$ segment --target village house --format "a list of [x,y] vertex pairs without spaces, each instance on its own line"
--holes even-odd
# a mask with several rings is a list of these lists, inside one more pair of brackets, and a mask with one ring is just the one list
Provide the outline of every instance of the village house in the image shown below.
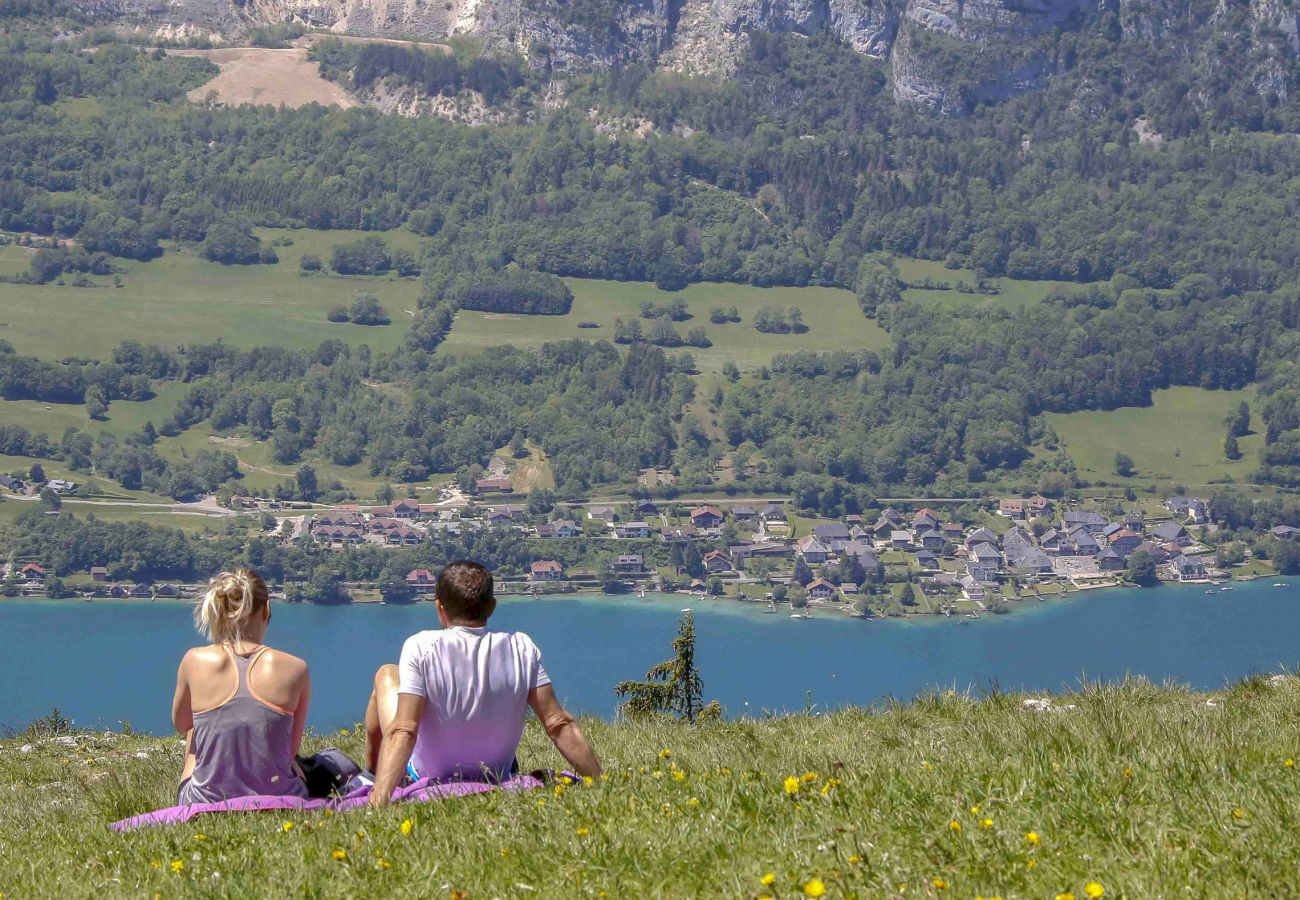
[[683,525],[663,529],[661,533],[661,538],[666,542],[684,542],[696,539],[699,535],[698,529],[691,525]]
[[1134,552],[1142,551],[1147,553],[1157,565],[1162,564],[1170,558],[1170,554],[1162,547],[1150,541],[1144,541]]
[[45,569],[41,566],[35,563],[27,563],[20,568],[19,573],[20,577],[29,582],[40,582],[45,580],[47,574]]
[[706,506],[695,509],[690,512],[691,524],[699,529],[713,529],[721,526],[724,520],[723,512],[715,507]]
[[89,571],[92,582],[106,582],[108,578],[108,571],[106,567],[102,566],[92,566]]
[[1279,525],[1269,530],[1271,534],[1278,539],[1289,540],[1295,540],[1300,534],[1300,528],[1296,528],[1288,525]]
[[1101,537],[1109,542],[1112,536],[1125,529],[1123,525],[1115,522],[1111,522],[1102,530]]
[[1080,556],[1096,556],[1101,550],[1100,544],[1089,529],[1084,525],[1077,525],[1069,534],[1069,541],[1073,548],[1073,555]]
[[415,587],[431,587],[436,585],[436,575],[428,569],[415,569],[408,573],[405,579],[408,586]]
[[1172,561],[1172,568],[1179,581],[1201,580],[1207,578],[1207,569],[1204,561],[1197,557],[1191,557],[1184,555],[1180,555]]
[[646,499],[637,502],[635,506],[635,512],[638,516],[647,517],[656,516],[660,514],[660,509],[653,501]]
[[507,525],[513,521],[514,517],[506,507],[493,507],[484,518],[490,525],[497,526]]
[[829,549],[814,535],[809,535],[799,541],[796,546],[799,554],[805,562],[811,565],[824,563],[828,560],[830,553]]
[[648,538],[651,534],[650,526],[644,522],[630,522],[617,524],[614,528],[616,537],[623,539],[631,539]]
[[874,566],[875,554],[875,549],[871,544],[861,541],[848,541],[846,542],[834,542],[831,547],[832,551],[842,559],[846,559],[850,557],[857,557],[861,560],[872,560]]
[[1007,566],[1020,575],[1047,575],[1052,574],[1054,570],[1051,558],[1039,548],[1031,545],[1017,544],[1006,551]]
[[940,523],[940,519],[936,513],[928,508],[922,508],[914,513],[912,520],[912,529],[916,531],[920,531],[932,529],[937,529]]
[[810,599],[825,600],[830,599],[836,595],[837,591],[836,587],[830,582],[824,579],[818,578],[808,585],[806,589],[806,594]]
[[739,544],[731,545],[728,552],[734,561],[741,561],[755,556],[770,557],[782,557],[788,555],[789,549],[786,544],[779,542],[747,542]]
[[1124,527],[1109,537],[1109,546],[1126,558],[1134,552],[1143,541],[1142,536]]
[[1165,501],[1164,506],[1176,517],[1189,524],[1203,524],[1209,521],[1209,504],[1203,498],[1173,497]]
[[175,585],[165,584],[164,585],[156,586],[153,591],[153,596],[159,598],[165,598],[170,599],[180,597],[180,592],[179,587]]
[[1037,518],[1051,516],[1054,506],[1051,500],[1039,494],[1036,494],[1029,498],[1026,504],[1026,508],[1029,516]]
[[770,504],[761,512],[761,518],[764,523],[770,525],[784,525],[788,524],[788,517],[784,510],[778,505],[774,504]]
[[758,513],[753,507],[741,505],[733,507],[730,512],[734,520],[738,522],[754,522],[758,517]]
[[420,506],[417,502],[407,499],[403,499],[393,505],[393,517],[401,519],[412,519],[417,517],[420,512]]
[[388,531],[384,538],[385,543],[389,546],[410,546],[419,544],[423,536],[421,532],[408,526]]
[[942,533],[937,530],[931,529],[922,533],[919,537],[920,545],[927,550],[934,551],[942,550],[946,542]]
[[530,578],[532,582],[558,581],[563,578],[563,566],[557,561],[549,560],[531,562],[530,569]]
[[588,509],[588,517],[593,520],[601,521],[607,525],[611,525],[616,521],[617,517],[616,508],[612,506],[593,506]]
[[967,548],[972,548],[982,543],[996,544],[999,541],[997,535],[987,528],[981,527],[973,532],[966,538],[964,543]]
[[565,519],[560,519],[542,525],[537,528],[537,534],[539,538],[573,538],[579,534],[580,530],[575,522]]
[[54,492],[60,494],[72,492],[77,488],[78,483],[71,481],[57,478],[48,480],[45,486]]
[[846,595],[856,595],[861,591],[858,584],[851,582],[843,582],[840,586],[841,592]]
[[513,493],[513,486],[509,477],[495,476],[492,477],[480,478],[475,481],[475,491],[480,494],[489,493]]
[[144,583],[137,583],[131,587],[129,593],[131,597],[139,599],[144,598],[148,598],[152,596],[151,586]]
[[717,574],[730,571],[733,569],[730,561],[725,554],[718,550],[712,550],[704,556],[704,563],[706,571],[712,574]]
[[889,543],[892,548],[902,550],[910,549],[913,544],[913,536],[910,531],[902,530],[893,530],[890,532]]
[[26,488],[25,483],[20,479],[6,475],[0,475],[0,487],[14,493],[23,493]]
[[1000,552],[990,544],[982,543],[970,549],[966,566],[968,575],[982,582],[995,582],[1002,562]]
[[1049,528],[1039,539],[1039,547],[1051,555],[1072,555],[1066,552],[1068,545],[1066,536],[1056,528]]
[[108,590],[108,596],[117,599],[124,599],[130,596],[130,591],[128,587],[118,584],[113,584]]
[[813,534],[816,538],[829,546],[836,541],[849,541],[852,536],[848,526],[838,523],[822,524],[815,526]]
[[1108,572],[1123,570],[1126,565],[1126,558],[1113,546],[1108,546],[1096,556],[1098,566],[1101,571]]
[[1016,519],[1023,519],[1025,512],[1025,501],[1020,499],[1003,499],[999,501],[998,511],[998,515],[1005,517]]
[[1076,529],[1082,527],[1087,529],[1090,534],[1100,535],[1109,522],[1105,516],[1097,512],[1072,510],[1064,513],[1062,517],[1063,529],[1068,533],[1073,534]]
[[918,564],[923,570],[938,570],[940,567],[938,558],[936,554],[929,550],[923,549],[916,552],[915,557]]
[[955,544],[961,543],[963,530],[961,525],[957,523],[944,523],[939,530],[946,541]]
[[1151,534],[1158,543],[1165,544],[1175,544],[1179,547],[1189,546],[1192,542],[1191,536],[1183,526],[1175,522],[1165,522],[1152,529]]
[[626,554],[617,556],[611,566],[613,573],[623,575],[640,575],[645,573],[643,556],[638,554]]
[[987,595],[984,587],[980,580],[969,574],[961,577],[959,581],[964,599],[975,601],[983,601]]

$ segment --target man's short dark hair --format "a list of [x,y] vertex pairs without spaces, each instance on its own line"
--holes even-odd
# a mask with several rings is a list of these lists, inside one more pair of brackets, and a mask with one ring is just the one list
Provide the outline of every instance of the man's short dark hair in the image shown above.
[[467,560],[458,560],[446,565],[439,574],[436,587],[436,595],[449,619],[473,622],[486,622],[495,609],[494,582],[490,571],[479,563]]

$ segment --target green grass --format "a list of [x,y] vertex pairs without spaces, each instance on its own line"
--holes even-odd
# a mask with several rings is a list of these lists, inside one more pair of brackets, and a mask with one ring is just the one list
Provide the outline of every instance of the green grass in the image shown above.
[[[1151,407],[1128,407],[1110,411],[1086,411],[1046,415],[1084,479],[1126,486],[1167,488],[1175,483],[1197,488],[1226,479],[1244,481],[1258,466],[1258,451],[1262,446],[1263,434],[1251,434],[1239,440],[1243,458],[1229,463],[1223,456],[1224,418],[1243,401],[1254,403],[1253,388],[1236,391],[1209,391],[1185,386],[1155,392]],[[1114,460],[1119,451],[1133,458],[1137,474],[1127,479],[1114,474]],[[1257,415],[1252,424],[1259,425]]]
[[[1289,676],[1276,686],[1258,677],[1213,696],[1135,682],[1056,698],[1057,713],[1026,711],[1017,696],[935,696],[885,709],[687,726],[582,722],[609,775],[604,782],[334,815],[272,813],[205,817],[185,826],[115,836],[107,822],[172,802],[181,749],[176,738],[83,734],[69,748],[40,733],[0,743],[0,835],[7,859],[0,880],[5,896],[355,896],[588,897],[799,896],[816,879],[831,897],[1051,897],[1099,883],[1108,898],[1290,896],[1300,849],[1300,773],[1285,762],[1299,755],[1294,725],[1300,682]],[[562,764],[533,723],[520,750],[524,768]],[[356,756],[360,740],[351,734],[312,736],[309,750],[336,743]],[[809,774],[790,795],[782,783]]]
[[[663,292],[648,283],[577,279],[566,279],[575,296],[571,312],[563,316],[532,316],[493,314],[470,311],[460,311],[444,345],[449,350],[511,344],[522,347],[536,347],[546,342],[574,338],[613,340],[614,319],[638,319],[640,304],[647,301],[660,305],[679,298],[686,301],[694,318],[674,325],[684,338],[690,328],[703,327],[714,345],[707,349],[681,347],[693,355],[702,372],[719,372],[728,360],[743,369],[754,369],[769,362],[776,353],[804,350],[819,351],[889,347],[889,336],[873,321],[866,320],[850,292],[826,288],[762,288],[730,284],[696,284],[676,293]],[[785,309],[798,305],[809,330],[801,335],[762,334],[753,328],[752,321],[757,309],[770,304]],[[742,322],[715,326],[708,320],[711,308],[736,306]],[[586,321],[599,323],[600,328],[582,329],[576,325]],[[643,330],[650,324],[642,320]]]
[[[0,283],[0,337],[11,342],[19,352],[47,358],[74,356],[105,358],[125,338],[168,346],[220,340],[239,347],[276,345],[292,348],[313,348],[328,338],[390,350],[400,343],[409,325],[408,311],[416,309],[421,287],[419,279],[300,277],[297,264],[303,253],[315,253],[328,260],[331,245],[352,240],[366,233],[353,231],[322,232],[282,229],[259,229],[264,239],[285,235],[295,240],[294,246],[275,248],[281,262],[272,266],[225,266],[203,260],[188,252],[170,250],[149,263],[121,259],[123,288],[113,288],[109,277],[93,277],[99,288]],[[388,326],[363,327],[326,322],[329,307],[350,302],[359,289],[376,293],[394,321]],[[7,246],[0,257],[0,273],[26,269],[14,256],[20,249]],[[409,246],[417,242],[415,234],[397,231],[381,234],[394,245]]]
[[1063,287],[1078,289],[1079,284],[1059,281],[1032,281],[1007,278],[991,278],[987,281],[999,289],[999,294],[993,295],[960,293],[954,289],[960,280],[973,287],[978,282],[974,272],[967,269],[949,269],[939,262],[915,259],[900,258],[895,261],[901,277],[907,282],[916,282],[928,277],[935,282],[948,282],[953,288],[949,290],[939,290],[916,288],[903,291],[906,298],[940,306],[972,306],[985,305],[1015,308],[1038,302],[1054,288]]

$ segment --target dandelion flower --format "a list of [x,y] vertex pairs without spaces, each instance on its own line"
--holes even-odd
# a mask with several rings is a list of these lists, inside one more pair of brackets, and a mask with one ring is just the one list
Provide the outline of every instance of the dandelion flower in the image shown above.
[[672,771],[673,778],[677,781],[684,781],[686,777],[686,773],[682,770],[674,768]]
[[576,830],[576,835],[580,837],[585,837],[589,836],[590,832],[588,828],[583,827]]
[[994,824],[993,819],[986,817],[981,820],[979,824],[982,828],[987,829],[991,829]]
[[347,851],[342,848],[333,850],[331,855],[333,860],[342,862],[347,859]]
[[400,826],[400,830],[403,835],[411,835],[413,828],[413,823],[411,819],[408,818],[403,820]]
[[1040,838],[1036,831],[1030,831],[1025,833],[1025,841],[1031,846],[1038,846],[1040,843]]
[[388,860],[381,857],[376,860],[376,866],[378,869],[385,870],[390,868],[391,864]]
[[199,833],[194,836],[194,840],[200,842],[204,841],[207,839],[205,834]]
[[172,861],[170,865],[171,871],[175,874],[179,874],[184,870],[185,866],[182,860],[177,859]]
[[1237,820],[1242,820],[1246,818],[1246,814],[1243,810],[1239,808],[1235,808],[1232,812],[1233,818]]
[[947,890],[949,886],[949,883],[941,877],[936,877],[932,879],[932,886],[939,891]]
[[339,735],[343,737],[347,737],[350,733],[348,729],[345,728],[340,730]]
[[665,748],[660,750],[658,755],[662,759],[669,759],[672,755],[672,750]]
[[776,882],[776,876],[774,872],[769,872],[760,877],[760,883],[764,886],[770,887]]
[[800,789],[800,780],[793,776],[788,776],[783,783],[783,787],[786,794],[791,795],[797,794]]
[[972,816],[977,816],[980,812],[980,807],[976,805],[969,807],[969,811]]
[[817,773],[811,772],[806,772],[802,777],[802,781],[805,783],[810,783],[816,781],[819,777]]
[[855,865],[860,864],[862,860],[861,856],[855,854],[850,856],[847,861],[851,865]]
[[818,878],[814,878],[803,885],[803,892],[806,896],[815,898],[823,896],[826,891],[826,887],[823,881]]
[[1290,769],[1295,767],[1295,761],[1293,758],[1289,758],[1283,763],[1284,767]]
[[1126,767],[1123,771],[1123,778],[1133,778],[1133,771],[1131,767]]
[[694,807],[700,805],[700,800],[696,797],[690,797],[687,802],[688,805]]
[[162,865],[160,861],[156,860],[151,860],[150,864],[153,868],[157,869],[161,869]]
[[1059,893],[1055,896],[1055,900],[1075,900],[1074,892],[1067,891]]
[[1037,865],[1037,860],[1030,858],[1026,863],[1026,869],[1033,870]]
[[584,785],[590,785],[594,783],[594,779],[589,776],[583,776],[582,779]]
[[948,823],[948,827],[953,833],[958,833],[962,830],[962,826],[960,822],[954,819]]
[[1084,885],[1084,894],[1091,900],[1099,900],[1105,895],[1105,890],[1102,884],[1095,881],[1091,881]]
[[502,847],[500,850],[500,856],[504,858],[509,855],[509,849],[506,847]]

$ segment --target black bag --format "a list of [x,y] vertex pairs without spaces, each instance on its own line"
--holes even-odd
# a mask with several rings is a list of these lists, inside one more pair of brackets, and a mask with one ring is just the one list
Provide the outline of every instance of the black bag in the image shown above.
[[304,775],[309,797],[314,798],[327,798],[337,793],[342,793],[343,788],[362,771],[360,765],[338,748],[331,747],[311,756],[298,756],[296,759]]

